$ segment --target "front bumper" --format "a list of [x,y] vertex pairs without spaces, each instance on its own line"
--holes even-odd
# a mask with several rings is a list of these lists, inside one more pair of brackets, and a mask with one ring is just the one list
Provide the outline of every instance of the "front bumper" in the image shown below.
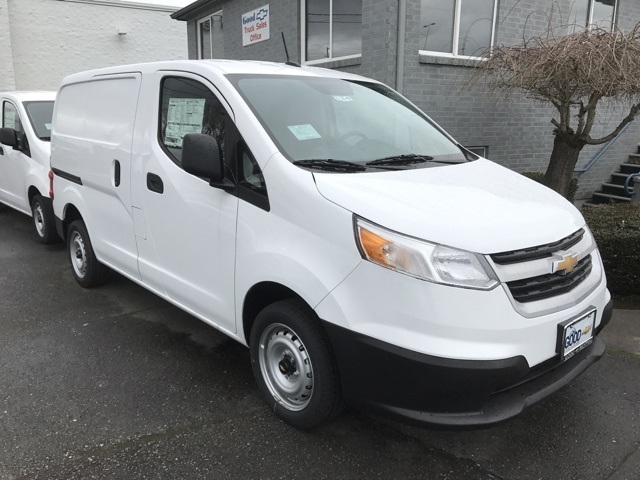
[[[410,423],[448,428],[468,428],[489,426],[511,418],[569,383],[602,357],[605,350],[605,342],[596,336],[592,344],[564,362],[557,356],[531,369],[523,355],[499,360],[456,360],[426,355],[392,345],[326,322],[325,326],[336,355],[345,399],[351,404],[381,412]],[[609,302],[602,312],[602,319],[597,329],[596,334],[610,321],[613,303]]]

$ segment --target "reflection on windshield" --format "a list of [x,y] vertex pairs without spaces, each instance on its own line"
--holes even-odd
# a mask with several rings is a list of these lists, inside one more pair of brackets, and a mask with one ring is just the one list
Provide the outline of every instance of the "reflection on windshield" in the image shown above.
[[[435,162],[444,161],[454,163],[467,161],[459,147],[427,120],[423,114],[405,101],[394,91],[383,85],[366,82],[350,82],[338,79],[298,76],[248,75],[229,75],[231,80],[252,109],[283,154],[293,161],[330,159],[334,161],[344,161],[364,165],[375,160],[411,156],[431,157]],[[412,168],[424,166],[425,162],[403,162],[412,164]]]
[[32,127],[40,140],[50,141],[51,133],[51,127],[54,104],[54,101],[35,101],[31,102],[23,102],[28,117]]

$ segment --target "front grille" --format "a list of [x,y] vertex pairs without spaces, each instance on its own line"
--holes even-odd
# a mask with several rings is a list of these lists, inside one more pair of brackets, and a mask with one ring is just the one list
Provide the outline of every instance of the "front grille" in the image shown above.
[[592,269],[592,260],[590,254],[578,263],[574,270],[568,273],[557,272],[552,274],[547,274],[520,280],[512,281],[506,283],[514,299],[519,302],[524,303],[545,299],[569,292],[587,278]]
[[529,248],[494,254],[491,255],[492,260],[497,264],[502,265],[510,264],[550,257],[553,253],[561,250],[565,250],[580,242],[585,232],[583,228],[574,233],[556,242]]

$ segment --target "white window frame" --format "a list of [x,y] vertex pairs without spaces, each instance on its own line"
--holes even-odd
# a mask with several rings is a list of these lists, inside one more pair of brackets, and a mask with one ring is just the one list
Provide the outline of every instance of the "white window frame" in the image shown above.
[[203,59],[202,54],[203,54],[202,43],[201,29],[201,25],[207,21],[211,22],[210,23],[210,36],[209,34],[210,51],[213,52],[212,33],[213,27],[214,17],[218,17],[223,18],[223,10],[220,10],[212,14],[206,16],[202,18],[197,21],[196,35],[197,45],[197,59]]
[[[589,0],[587,18],[585,27],[588,28],[595,26],[593,23],[593,16],[595,0]],[[613,30],[617,22],[617,16],[619,0],[614,0],[613,11],[612,15],[611,24],[608,28],[609,30]]]
[[[301,64],[308,65],[312,65],[326,63],[341,60],[360,58],[362,57],[362,53],[338,57],[333,57],[332,44],[333,46],[333,24],[330,20],[329,29],[329,57],[325,58],[307,61],[305,60],[306,56],[306,0],[301,0],[301,15],[300,19],[301,23]],[[333,19],[333,7],[334,1],[341,1],[339,0],[330,0],[329,18]]]
[[[462,4],[461,0],[455,0],[454,15],[453,42],[451,52],[440,52],[421,49],[420,48],[419,53],[425,55],[447,57],[451,58],[472,59],[483,58],[478,56],[462,55],[458,55],[460,25],[461,5]],[[493,47],[495,40],[498,11],[498,0],[493,0],[493,8],[490,43],[489,48]],[[473,26],[475,22],[470,25]]]

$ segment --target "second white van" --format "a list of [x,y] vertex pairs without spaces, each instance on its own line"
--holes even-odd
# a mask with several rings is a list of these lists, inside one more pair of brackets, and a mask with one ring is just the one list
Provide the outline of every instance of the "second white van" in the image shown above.
[[603,355],[605,346],[598,334],[611,317],[612,307],[600,256],[593,237],[580,213],[560,195],[518,174],[467,151],[414,105],[385,85],[363,77],[323,69],[271,63],[227,61],[181,61],[123,66],[81,73],[64,78],[54,110],[51,160],[56,226],[66,240],[72,273],[83,288],[99,285],[113,269],[249,347],[252,368],[264,400],[282,419],[300,428],[312,428],[337,414],[345,402],[423,425],[469,428],[507,420],[570,382]]
[[56,231],[50,195],[50,167],[49,163],[51,127],[55,92],[43,91],[15,91],[11,92],[0,92],[0,102],[2,113],[0,128],[0,202],[33,218],[35,230],[41,242],[47,244],[59,241]]

